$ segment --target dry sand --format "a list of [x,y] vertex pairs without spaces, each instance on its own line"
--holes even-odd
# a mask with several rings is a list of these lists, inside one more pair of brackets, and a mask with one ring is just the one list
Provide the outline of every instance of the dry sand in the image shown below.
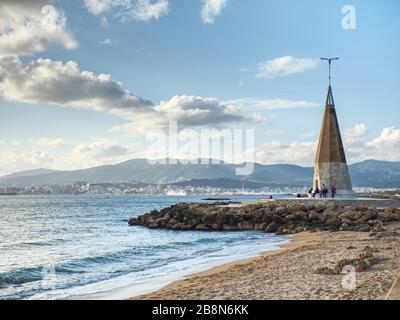
[[[131,298],[148,300],[155,299],[181,300],[196,299],[202,300],[209,299],[255,299],[259,300],[270,299],[400,299],[400,280],[398,279],[400,271],[400,237],[377,238],[361,232],[319,232],[314,233],[304,232],[294,236],[293,241],[278,251],[266,252],[261,256],[225,265],[187,277],[153,293]],[[318,267],[334,267],[339,260],[355,258],[367,249],[382,260],[368,270],[355,273],[355,288],[343,287],[343,283],[351,284],[351,276],[339,275],[322,275],[315,272]]]

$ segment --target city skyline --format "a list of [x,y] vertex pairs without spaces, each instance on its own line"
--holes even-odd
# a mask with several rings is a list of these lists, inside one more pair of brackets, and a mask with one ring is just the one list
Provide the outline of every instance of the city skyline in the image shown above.
[[[373,2],[352,1],[351,6],[355,11],[355,29],[344,29],[343,20],[349,14],[343,2],[334,0],[317,4],[313,1],[255,1],[250,5],[238,0],[214,0],[186,2],[160,0],[110,1],[106,0],[66,1],[35,0],[29,1],[3,1],[0,5],[0,120],[0,175],[42,167],[68,170],[115,163],[130,159],[151,157],[153,151],[145,136],[154,129],[167,129],[169,121],[176,121],[180,129],[225,128],[254,128],[254,160],[261,163],[313,164],[328,83],[326,66],[320,62],[320,56],[340,56],[340,61],[333,69],[333,86],[337,111],[349,163],[370,159],[400,161],[400,138],[398,78],[400,46],[396,40],[400,35],[400,5],[397,1]],[[187,152],[175,156],[187,159]]]

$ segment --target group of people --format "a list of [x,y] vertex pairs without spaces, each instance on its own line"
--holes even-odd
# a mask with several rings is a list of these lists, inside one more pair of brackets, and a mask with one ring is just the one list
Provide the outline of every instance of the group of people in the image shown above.
[[[310,188],[309,193],[308,191],[309,195],[310,196],[314,198],[319,196],[319,198],[327,198],[327,196],[329,192],[328,188],[323,184],[320,191],[320,189],[317,185],[316,189]],[[335,197],[337,190],[335,186],[331,186],[330,193],[331,191],[331,197],[334,198],[336,198]]]

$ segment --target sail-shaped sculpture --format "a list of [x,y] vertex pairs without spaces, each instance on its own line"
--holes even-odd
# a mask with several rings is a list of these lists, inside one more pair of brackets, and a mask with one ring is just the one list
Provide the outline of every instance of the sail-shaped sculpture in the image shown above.
[[[318,187],[320,191],[325,186],[330,192],[332,187],[335,187],[337,191],[336,196],[355,196],[352,186],[343,145],[334,102],[331,84],[329,82],[329,85],[325,108],[317,150],[314,167],[314,179],[313,186],[314,190]],[[332,59],[328,59],[330,64]]]

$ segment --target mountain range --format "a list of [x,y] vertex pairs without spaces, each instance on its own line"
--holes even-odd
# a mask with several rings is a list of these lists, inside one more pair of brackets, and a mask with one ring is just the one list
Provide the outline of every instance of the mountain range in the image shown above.
[[[218,179],[218,185],[234,185],[246,183],[246,185],[308,185],[312,184],[313,168],[286,164],[266,165],[255,163],[253,172],[246,176],[239,176],[235,174],[236,165],[227,163],[213,164],[183,164],[179,162],[175,164],[152,164],[143,159],[135,159],[112,165],[101,166],[85,169],[66,171],[57,171],[45,169],[40,169],[13,173],[0,178],[0,184],[10,186],[22,186],[52,184],[62,184],[73,183],[77,181],[84,181],[94,183],[141,182],[152,184],[176,184],[187,185],[191,183],[201,186],[215,184]],[[354,186],[363,187],[391,188],[400,187],[400,162],[391,162],[372,160],[367,160],[349,165],[349,169],[352,180]]]

